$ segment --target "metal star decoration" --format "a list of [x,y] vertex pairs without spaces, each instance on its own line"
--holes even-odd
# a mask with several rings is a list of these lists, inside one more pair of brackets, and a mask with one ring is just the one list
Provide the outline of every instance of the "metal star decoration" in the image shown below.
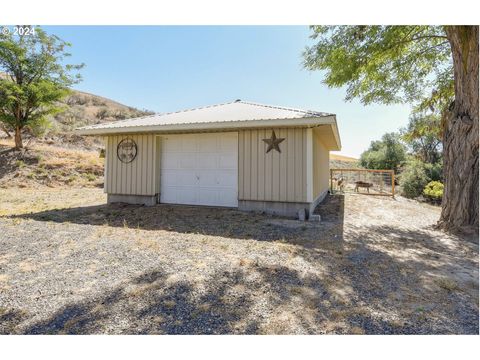
[[273,149],[277,150],[280,154],[281,152],[279,145],[280,143],[286,139],[284,138],[277,138],[275,133],[276,132],[272,131],[271,137],[266,139],[262,139],[268,146],[266,153],[268,153]]

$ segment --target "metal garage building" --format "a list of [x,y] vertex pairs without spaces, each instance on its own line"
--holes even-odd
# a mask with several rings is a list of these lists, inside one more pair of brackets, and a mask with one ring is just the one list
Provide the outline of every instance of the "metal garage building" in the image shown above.
[[259,210],[282,215],[295,216],[301,208],[310,213],[327,192],[329,183],[329,151],[341,149],[335,114],[331,114],[265,105],[237,100],[229,103],[84,127],[76,130],[78,134],[104,136],[106,149],[105,189],[109,202],[121,202],[150,205],[163,203],[233,207],[245,210]]

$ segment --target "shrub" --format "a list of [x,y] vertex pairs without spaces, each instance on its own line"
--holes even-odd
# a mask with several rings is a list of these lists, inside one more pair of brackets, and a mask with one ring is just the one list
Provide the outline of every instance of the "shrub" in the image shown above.
[[443,178],[443,165],[441,161],[440,162],[434,163],[424,163],[425,170],[428,178],[432,181],[441,181]]
[[74,94],[72,95],[66,99],[66,103],[71,106],[74,105],[84,105],[88,103],[89,101],[89,99],[85,96],[78,94]]
[[71,175],[66,179],[66,183],[72,183],[78,180],[78,176],[74,174]]
[[91,173],[87,173],[84,175],[87,180],[91,182],[96,180],[96,178],[95,174]]
[[104,106],[106,105],[106,101],[98,97],[92,97],[91,99],[91,103],[96,106]]
[[98,119],[102,119],[102,120],[110,116],[109,110],[105,108],[101,108],[103,109],[98,110],[96,114],[96,116]]
[[423,190],[427,184],[430,180],[427,175],[425,168],[425,164],[420,161],[421,160],[413,159],[407,163],[400,176],[400,180],[401,190],[402,195],[408,198],[414,198],[418,197],[422,194]]
[[62,124],[68,126],[77,126],[78,122],[84,119],[85,117],[85,109],[81,107],[70,107],[65,111],[61,113],[55,115],[55,120],[56,120]]
[[36,122],[28,125],[26,128],[30,130],[31,134],[36,137],[38,137],[42,136],[46,134],[48,130],[52,128],[52,122],[46,117],[40,119]]
[[399,135],[394,133],[388,133],[383,135],[381,140],[377,141],[373,141],[370,145],[369,149],[361,154],[360,161],[361,166],[370,169],[389,169],[393,170],[397,173],[398,169],[404,162],[406,158],[406,149],[399,139]]
[[120,110],[117,111],[113,113],[113,117],[117,120],[123,120],[127,118],[129,116],[126,113]]
[[423,191],[423,195],[428,199],[437,202],[441,201],[443,194],[444,186],[441,182],[437,181],[430,181],[425,187]]

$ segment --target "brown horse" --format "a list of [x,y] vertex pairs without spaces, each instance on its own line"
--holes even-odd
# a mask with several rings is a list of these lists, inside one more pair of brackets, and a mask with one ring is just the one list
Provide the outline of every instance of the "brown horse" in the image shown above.
[[359,192],[359,188],[366,188],[368,193],[369,193],[369,188],[374,186],[372,185],[374,184],[361,181],[356,181],[355,183],[355,187],[354,191],[357,192]]

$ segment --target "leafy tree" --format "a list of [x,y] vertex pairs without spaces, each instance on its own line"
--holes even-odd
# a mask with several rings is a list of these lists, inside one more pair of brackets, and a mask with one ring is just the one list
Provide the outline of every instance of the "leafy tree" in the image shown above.
[[428,163],[422,162],[423,166],[428,177],[431,181],[443,181],[443,163],[441,162],[433,163]]
[[402,138],[406,143],[412,152],[424,162],[434,164],[438,163],[441,159],[442,155],[442,144],[441,135],[440,118],[433,114],[415,113],[410,117],[408,126],[402,130]]
[[0,73],[4,73],[0,77],[0,120],[6,128],[13,130],[15,139],[15,146],[18,150],[23,147],[22,138],[22,130],[26,127],[30,127],[34,132],[38,131],[39,125],[44,124],[48,115],[55,114],[63,110],[57,105],[59,100],[69,94],[69,86],[81,80],[79,74],[72,75],[73,71],[80,69],[84,65],[63,65],[64,59],[70,55],[65,49],[71,45],[56,36],[47,34],[38,26],[31,35],[14,35],[10,32],[6,34],[2,32],[0,36]]
[[425,164],[419,160],[414,158],[410,158],[405,167],[399,177],[400,178],[401,194],[408,198],[415,198],[419,197],[422,193],[425,187],[431,180],[428,176],[425,170]]
[[381,141],[372,141],[369,149],[361,154],[360,161],[361,166],[371,169],[388,169],[393,170],[397,173],[400,167],[406,159],[406,152],[405,146],[401,143],[397,134],[393,133],[389,133],[384,135],[383,135]]
[[306,69],[326,71],[324,82],[331,87],[346,87],[346,99],[359,98],[364,104],[377,103],[389,104],[400,103],[414,104],[419,111],[429,110],[441,116],[445,188],[442,204],[442,211],[439,224],[445,228],[455,230],[470,226],[478,230],[478,206],[479,86],[479,26],[312,26],[312,37],[316,44],[306,49],[304,56]]

